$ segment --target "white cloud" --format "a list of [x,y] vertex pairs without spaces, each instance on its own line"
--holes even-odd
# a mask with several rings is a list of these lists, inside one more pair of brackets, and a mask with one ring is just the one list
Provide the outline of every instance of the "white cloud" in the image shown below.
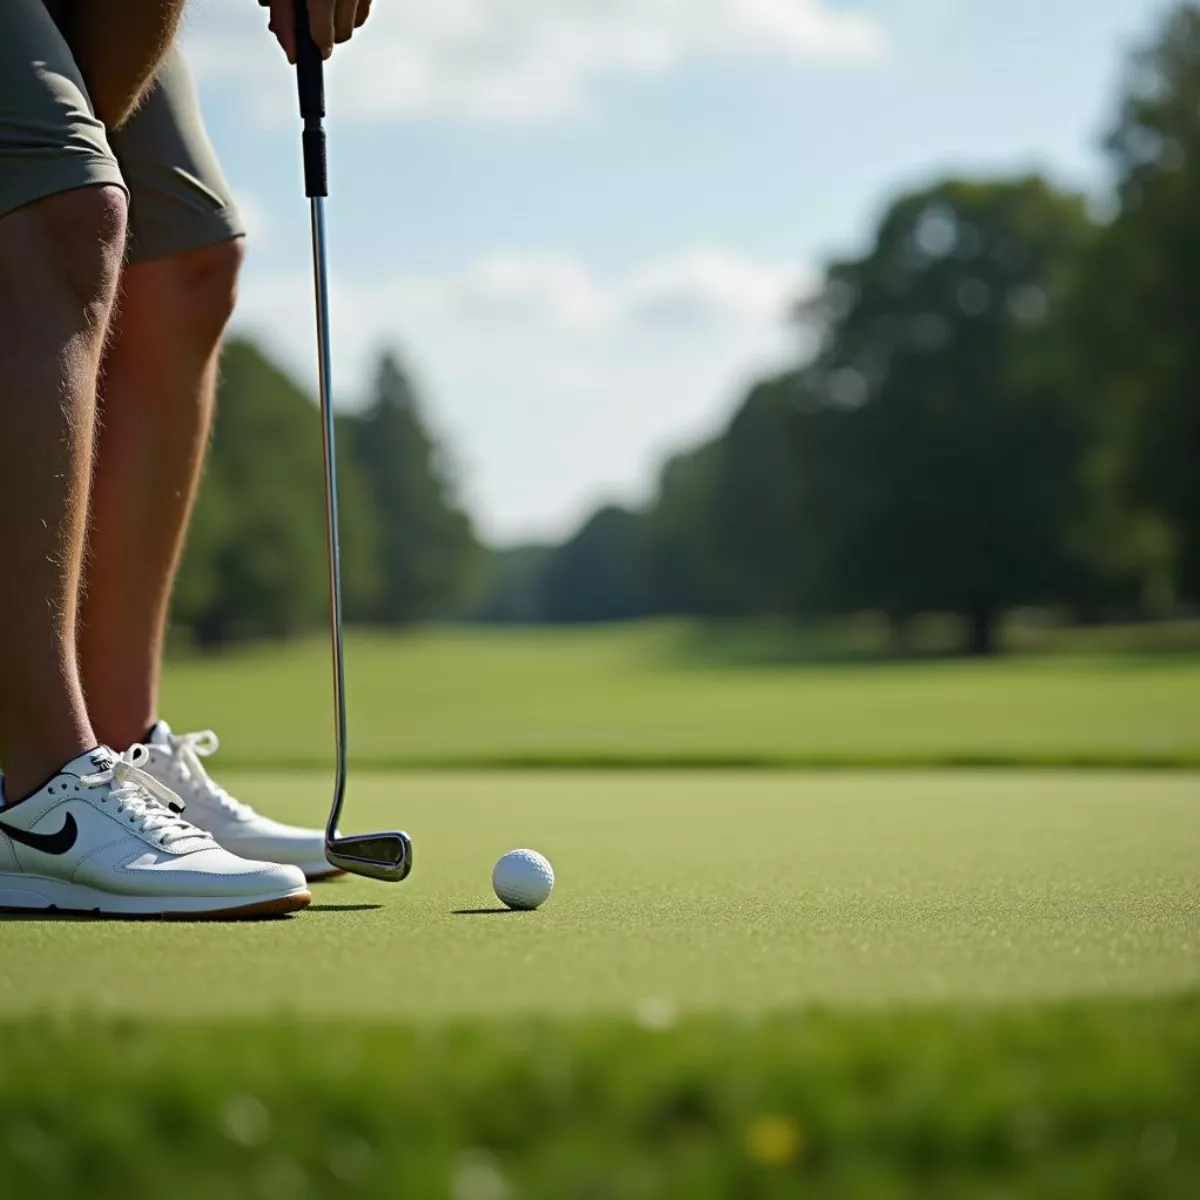
[[682,332],[694,332],[711,325],[777,320],[800,284],[797,269],[755,262],[728,251],[703,249],[644,265],[621,276],[604,279],[570,256],[501,254],[484,257],[456,272],[400,276],[372,287],[360,297],[377,310],[390,310],[480,324],[534,324],[578,334],[599,333],[621,327],[675,326]]
[[[340,397],[361,394],[375,350],[383,344],[396,344],[411,360],[434,421],[447,435],[462,470],[468,499],[488,535],[499,538],[562,534],[601,497],[641,498],[663,456],[688,441],[714,432],[748,380],[795,357],[795,340],[784,319],[789,302],[812,283],[812,273],[795,266],[758,262],[724,250],[704,249],[645,264],[620,274],[601,275],[570,256],[494,255],[441,274],[407,274],[364,283],[335,278],[332,289],[334,364]],[[259,276],[251,263],[242,292],[241,325],[256,331],[306,381],[313,376],[311,285],[306,275]]]
[[794,268],[760,263],[723,250],[704,250],[651,264],[633,274],[619,291],[622,320],[686,327],[725,322],[778,322],[788,301],[813,281]]
[[[765,59],[803,63],[870,63],[884,55],[887,41],[879,24],[864,13],[831,8],[827,0],[436,0],[393,0],[376,5],[369,25],[335,63],[330,81],[339,113],[359,118],[444,117],[493,122],[525,122],[555,119],[581,110],[596,83],[618,75],[658,75],[694,58]],[[192,20],[189,37],[194,62],[207,75],[236,79],[262,99],[263,53],[249,33],[254,8],[243,0],[211,0]]]

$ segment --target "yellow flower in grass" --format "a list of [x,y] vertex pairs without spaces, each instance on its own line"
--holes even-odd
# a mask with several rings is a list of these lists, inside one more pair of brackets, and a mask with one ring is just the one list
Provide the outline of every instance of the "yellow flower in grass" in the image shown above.
[[749,1159],[760,1166],[778,1168],[790,1166],[800,1158],[804,1147],[804,1133],[799,1123],[791,1117],[775,1113],[758,1115],[748,1126],[745,1137],[746,1152]]

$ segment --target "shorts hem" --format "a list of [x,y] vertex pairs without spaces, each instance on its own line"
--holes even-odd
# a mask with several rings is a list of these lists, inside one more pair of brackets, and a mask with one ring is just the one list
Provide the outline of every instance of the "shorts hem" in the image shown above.
[[[204,213],[193,213],[184,219],[147,234],[136,234],[130,239],[127,262],[130,266],[171,257],[245,236],[246,228],[235,206],[231,205]],[[136,212],[133,219],[136,226]]]
[[60,157],[37,165],[22,163],[8,169],[12,179],[0,192],[0,219],[38,201],[66,192],[100,186],[115,186],[121,189],[128,202],[130,191],[114,159],[98,155]]

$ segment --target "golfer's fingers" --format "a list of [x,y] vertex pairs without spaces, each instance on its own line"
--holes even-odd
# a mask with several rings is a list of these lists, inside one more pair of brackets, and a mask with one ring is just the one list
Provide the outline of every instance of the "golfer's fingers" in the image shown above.
[[338,43],[343,43],[349,41],[354,31],[358,27],[357,12],[359,5],[359,0],[338,0],[335,17],[335,38]]
[[360,28],[366,21],[369,17],[372,5],[372,0],[359,0],[355,20],[355,25]]
[[269,28],[276,38],[287,56],[289,62],[294,64],[296,60],[295,19],[294,0],[271,0]]
[[308,0],[310,33],[323,58],[329,58],[332,53],[335,42],[335,23],[339,0]]

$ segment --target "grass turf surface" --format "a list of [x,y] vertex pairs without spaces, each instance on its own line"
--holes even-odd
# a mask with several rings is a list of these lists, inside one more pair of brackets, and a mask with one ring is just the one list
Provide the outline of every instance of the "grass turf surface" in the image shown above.
[[1200,999],[1149,1001],[1010,1010],[832,1014],[745,1020],[692,1018],[670,1029],[646,1030],[610,1021],[556,1022],[509,1021],[419,1029],[325,1023],[56,1025],[52,1020],[0,1025],[0,1161],[4,1196],[95,1200],[408,1196],[428,1200],[635,1200],[827,1196],[885,1200],[889,1197],[1194,1197],[1200,1170]]
[[[199,1018],[254,1018],[280,1013],[426,1020],[500,1014],[625,1014],[683,1011],[759,1012],[815,1002],[863,1005],[1149,995],[1200,986],[1200,775],[1189,773],[939,773],[501,773],[361,775],[352,781],[347,823],[362,828],[406,825],[415,837],[416,865],[411,881],[396,888],[345,879],[317,888],[313,910],[282,922],[230,925],[118,924],[38,918],[0,922],[0,1017],[57,1011]],[[556,894],[536,915],[493,912],[489,868],[499,853],[522,843],[545,851],[559,872]],[[233,789],[275,815],[316,821],[326,803],[328,780],[318,773],[218,775]]]
[[[453,1200],[649,1200],[664,1197],[906,1196],[1193,1197],[1200,1182],[1200,855],[1200,775],[1190,773],[712,772],[359,774],[352,782],[350,814],[357,825],[407,823],[417,840],[417,870],[401,888],[347,880],[319,888],[315,909],[291,919],[251,925],[118,924],[43,918],[0,922],[0,1195],[24,1198],[301,1200],[396,1195]],[[491,859],[519,841],[547,850],[560,873],[557,895],[535,915],[458,912],[495,906],[486,886]],[[246,797],[281,816],[315,821],[328,799],[324,773],[219,774]]]
[[[1001,765],[1200,766],[1200,655],[1182,635],[1157,654],[1136,650],[1135,634],[1083,633],[1060,639],[1068,653],[1028,655],[981,663],[947,659],[910,662],[782,663],[789,650],[759,635],[714,632],[683,624],[652,623],[616,628],[523,631],[441,630],[403,639],[357,632],[348,641],[350,729],[355,762],[383,768],[414,765],[557,766]],[[167,680],[163,714],[182,728],[217,728],[225,741],[225,761],[262,767],[313,766],[328,762],[330,741],[328,649],[320,640],[173,662]]]

